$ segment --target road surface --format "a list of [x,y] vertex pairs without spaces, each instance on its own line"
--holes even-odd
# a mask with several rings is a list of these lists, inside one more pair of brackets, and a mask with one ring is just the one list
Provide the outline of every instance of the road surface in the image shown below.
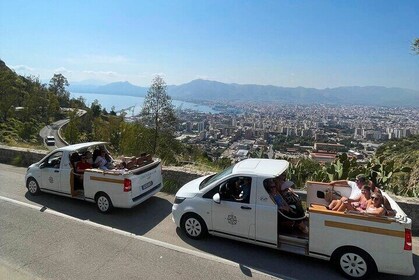
[[[46,194],[35,197],[29,195],[24,186],[24,175],[27,169],[0,164],[0,274],[4,270],[20,273],[22,277],[32,277],[63,279],[84,279],[103,278],[107,279],[148,278],[158,279],[172,277],[179,279],[243,279],[249,277],[260,279],[278,278],[293,279],[343,279],[329,262],[314,259],[211,236],[199,241],[189,239],[175,226],[171,219],[172,195],[161,193],[132,209],[116,209],[109,215],[99,214],[92,203]],[[414,261],[416,270],[419,270],[419,238],[414,238]],[[414,279],[419,276],[418,271],[414,278],[380,274],[380,279]],[[86,277],[83,273],[87,273],[91,276]]]

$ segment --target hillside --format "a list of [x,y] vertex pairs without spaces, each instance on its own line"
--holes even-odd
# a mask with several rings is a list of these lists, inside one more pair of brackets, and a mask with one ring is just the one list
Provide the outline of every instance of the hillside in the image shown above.
[[[385,106],[396,106],[419,107],[419,91],[400,88],[391,88],[376,86],[360,87],[356,86],[320,89],[299,87],[294,88],[265,85],[259,85],[249,84],[245,85],[239,84],[228,84],[215,81],[202,80],[198,79],[182,85],[172,85],[168,86],[168,93],[173,99],[193,101],[205,100],[230,101],[278,102],[282,103],[305,104],[317,104],[354,105]],[[129,95],[142,97],[146,95],[148,88],[135,86],[127,82],[119,82],[101,86],[75,85],[69,88],[71,92],[79,92],[109,94]]]
[[419,197],[419,134],[406,138],[394,140],[387,142],[378,149],[376,155],[377,157],[384,156],[386,162],[393,161],[396,168],[407,166],[413,169],[410,173],[396,173],[392,179],[392,185],[399,185],[399,190],[404,196],[406,192],[412,192],[408,195]]

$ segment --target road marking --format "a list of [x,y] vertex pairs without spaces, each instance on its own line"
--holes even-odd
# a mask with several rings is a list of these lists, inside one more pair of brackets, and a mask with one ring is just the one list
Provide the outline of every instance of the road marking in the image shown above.
[[272,278],[292,280],[296,280],[297,279],[282,275],[272,272],[260,270],[256,270],[232,261],[219,257],[206,253],[193,250],[150,238],[138,235],[132,233],[107,226],[96,223],[89,220],[84,220],[67,215],[50,209],[40,205],[40,206],[35,205],[9,198],[0,196],[0,200],[26,207],[36,210],[42,213],[46,213],[51,214],[95,227],[99,228],[119,234],[125,236],[129,237],[161,247],[173,250],[178,252],[187,254],[212,261],[236,267],[240,269],[244,266],[245,268],[250,270],[252,273],[256,273],[264,276]]

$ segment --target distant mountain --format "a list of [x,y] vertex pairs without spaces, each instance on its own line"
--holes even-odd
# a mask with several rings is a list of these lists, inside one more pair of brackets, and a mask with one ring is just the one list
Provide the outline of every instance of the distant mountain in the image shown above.
[[[387,106],[398,106],[419,107],[419,91],[399,88],[391,88],[376,86],[358,87],[360,86],[319,89],[299,87],[294,88],[286,87],[257,85],[251,84],[244,85],[238,84],[228,84],[215,81],[211,81],[198,79],[178,86],[172,85],[168,86],[168,94],[174,99],[192,101],[206,100],[229,101],[279,102],[281,103],[304,104],[320,104]],[[148,88],[135,86],[127,82],[118,82],[100,86],[78,85],[70,86],[70,92],[79,92],[139,96],[144,97],[147,93]]]
[[147,92],[148,88],[136,86],[126,81],[127,82],[117,82],[104,85],[98,85],[80,84],[70,85],[69,90],[70,92],[85,93],[95,93],[102,94],[117,95],[140,96],[145,96]]

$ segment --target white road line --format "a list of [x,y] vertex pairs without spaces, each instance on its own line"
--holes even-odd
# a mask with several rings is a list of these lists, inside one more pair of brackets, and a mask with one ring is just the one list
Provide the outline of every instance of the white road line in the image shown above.
[[[229,265],[240,268],[240,264],[229,260],[206,253],[193,250],[150,238],[138,235],[132,233],[96,223],[88,220],[84,220],[67,215],[47,208],[43,206],[38,206],[1,196],[0,195],[0,200],[19,205],[23,206],[45,213],[52,214],[64,218],[89,225],[94,227],[99,228],[119,234],[125,236],[133,238],[158,246],[198,257],[213,261],[220,263]],[[266,272],[246,267],[248,269],[253,273],[257,273],[268,277],[280,279],[294,280],[296,278],[287,277],[276,273],[270,272]]]

